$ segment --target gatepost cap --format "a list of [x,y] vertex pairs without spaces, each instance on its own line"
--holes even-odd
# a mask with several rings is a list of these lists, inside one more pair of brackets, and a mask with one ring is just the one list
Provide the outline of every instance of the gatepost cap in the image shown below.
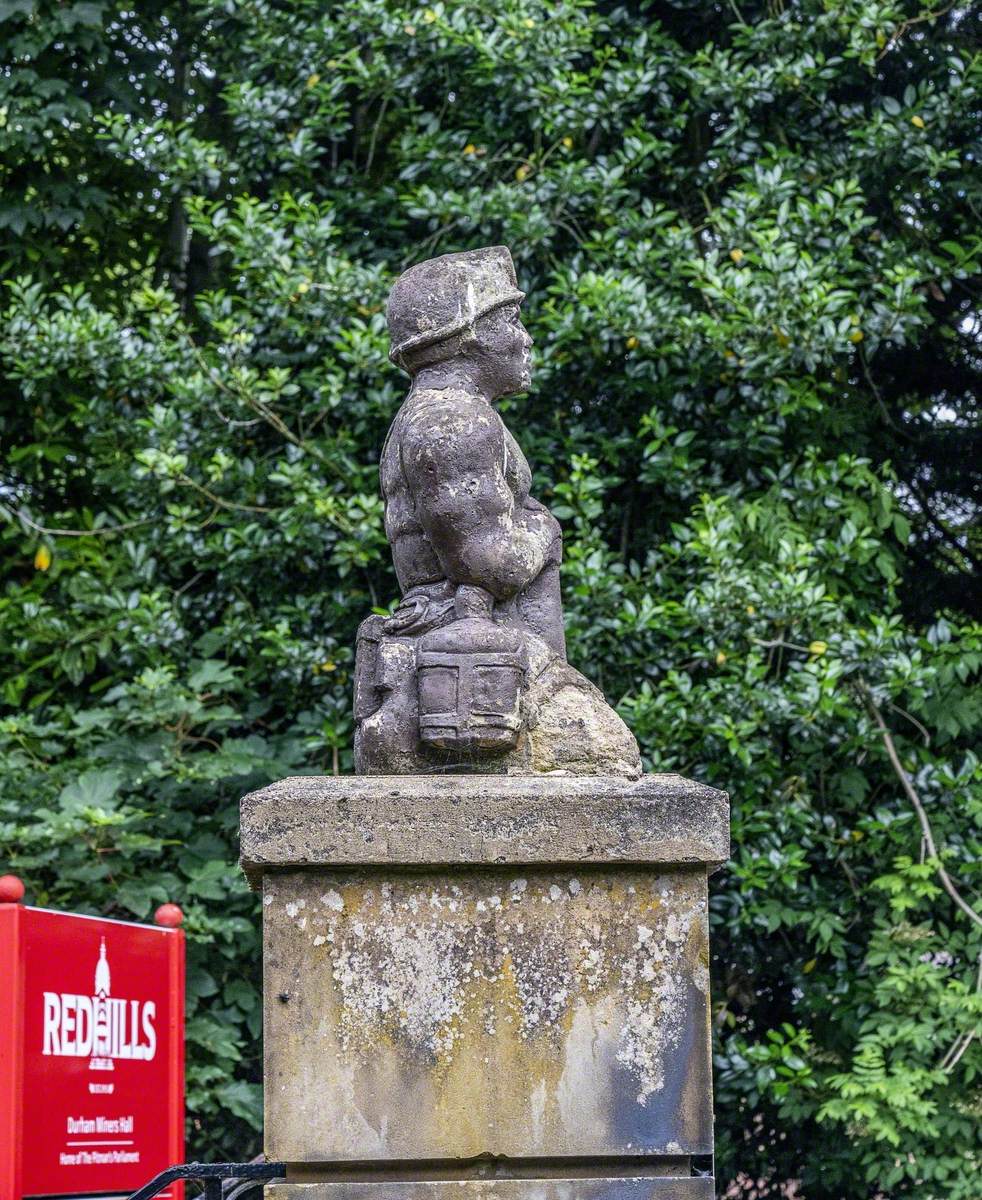
[[159,906],[155,912],[154,916],[154,920],[157,925],[169,928],[177,928],[183,922],[184,916],[183,912],[180,907],[172,903],[168,902]]
[[526,294],[517,288],[516,272],[510,251],[503,245],[440,256],[414,265],[397,278],[391,289],[387,306],[387,318],[391,345],[389,359],[403,368],[406,354],[444,341],[473,326],[480,317],[501,306],[521,302]]
[[6,874],[0,877],[0,903],[19,903],[23,898],[25,891],[25,886],[20,878],[12,874]]

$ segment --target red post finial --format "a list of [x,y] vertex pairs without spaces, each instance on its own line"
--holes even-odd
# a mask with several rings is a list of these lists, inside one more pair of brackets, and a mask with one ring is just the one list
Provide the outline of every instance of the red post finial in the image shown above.
[[180,907],[172,903],[165,903],[158,907],[154,915],[154,920],[156,924],[170,928],[175,928],[181,925],[184,918],[184,914]]
[[0,903],[19,903],[23,897],[25,892],[25,886],[19,877],[11,874],[0,876]]

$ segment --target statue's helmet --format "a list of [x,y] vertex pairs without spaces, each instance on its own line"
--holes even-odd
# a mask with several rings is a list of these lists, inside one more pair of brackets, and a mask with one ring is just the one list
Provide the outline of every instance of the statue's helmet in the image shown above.
[[497,308],[521,302],[525,294],[518,289],[514,265],[508,247],[496,246],[437,257],[415,265],[398,277],[392,287],[387,304],[387,319],[390,338],[390,361],[404,369],[407,356],[453,337],[473,327],[479,318]]

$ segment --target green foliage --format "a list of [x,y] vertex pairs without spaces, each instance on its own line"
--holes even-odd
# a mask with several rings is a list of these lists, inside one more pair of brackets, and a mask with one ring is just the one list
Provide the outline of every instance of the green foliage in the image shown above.
[[533,393],[503,405],[567,534],[564,586],[571,657],[620,705],[652,770],[680,771],[729,790],[733,805],[733,863],[713,881],[719,1179],[761,1195],[968,1200],[978,1197],[982,930],[943,885],[980,911],[982,832],[979,600],[967,584],[981,554],[977,510],[978,210],[979,17],[963,5],[933,11],[908,2],[591,4],[586,0],[435,3],[194,0],[138,6],[0,1],[0,260],[6,282],[0,331],[0,546],[5,568],[0,604],[0,867],[23,874],[33,903],[143,920],[166,898],[185,907],[189,940],[189,1154],[241,1159],[259,1148],[258,908],[235,867],[238,796],[286,773],[350,771],[352,642],[359,618],[396,597],[377,492],[377,453],[405,384],[388,362],[382,306],[391,278],[409,262],[448,250],[507,241],[516,255],[537,356]]

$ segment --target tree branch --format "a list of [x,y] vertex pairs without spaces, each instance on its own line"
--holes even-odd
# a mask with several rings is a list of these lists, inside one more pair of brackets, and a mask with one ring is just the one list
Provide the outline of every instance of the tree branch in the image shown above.
[[178,477],[178,482],[184,486],[190,487],[208,499],[213,504],[230,511],[246,511],[260,513],[269,513],[277,510],[267,507],[237,503],[226,500],[218,496],[186,474],[182,472]]
[[86,530],[82,529],[60,529],[41,525],[33,521],[23,509],[18,509],[13,512],[0,505],[0,513],[11,519],[15,516],[31,529],[46,536],[78,537],[105,536],[153,523],[154,518],[147,518],[112,526],[101,527]]
[[859,680],[865,704],[879,730],[890,762],[918,818],[929,856],[936,864],[935,869],[944,888],[958,908],[982,929],[982,917],[962,897],[943,864],[926,810],[910,778],[901,761],[891,734],[865,680]]
[[953,0],[940,10],[923,13],[917,17],[907,19],[901,23],[888,40],[876,58],[878,64],[890,51],[896,47],[909,30],[919,24],[936,19],[946,14],[956,7],[958,0]]

